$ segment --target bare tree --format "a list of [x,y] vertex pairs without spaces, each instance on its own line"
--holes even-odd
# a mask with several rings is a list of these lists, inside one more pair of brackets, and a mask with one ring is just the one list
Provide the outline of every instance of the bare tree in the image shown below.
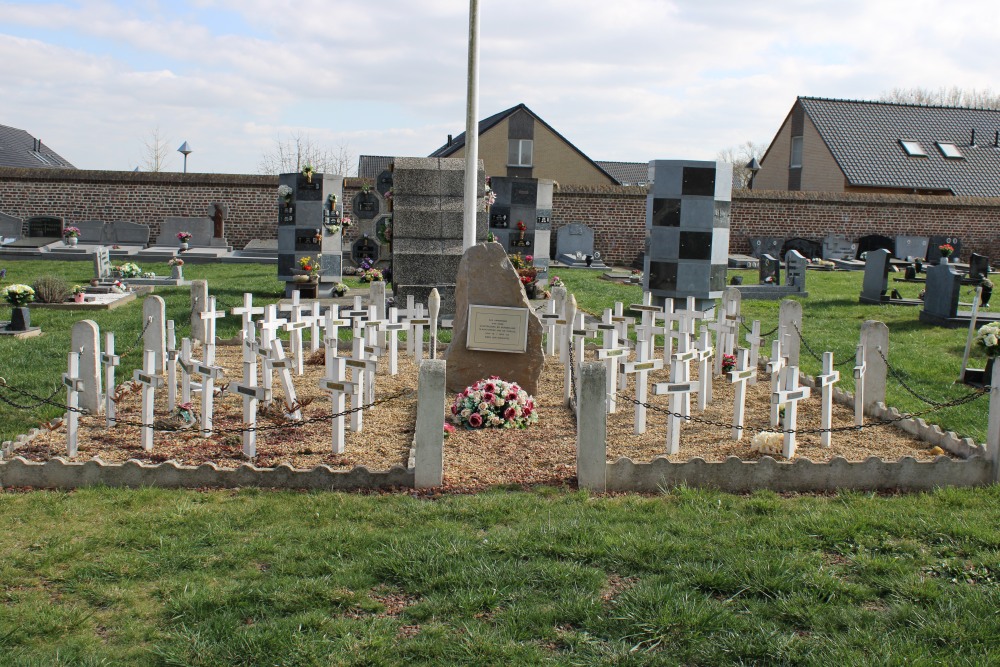
[[759,143],[748,140],[742,144],[720,150],[717,155],[717,160],[733,164],[733,188],[737,190],[748,189],[752,173],[747,165],[754,157],[759,161],[767,150],[767,144]]
[[143,149],[140,161],[140,167],[145,171],[160,172],[165,170],[166,164],[166,159],[169,154],[168,140],[161,135],[160,129],[158,126],[150,130],[148,138],[143,140]]
[[909,88],[895,88],[881,95],[880,101],[907,104],[913,104],[991,109],[1000,109],[1000,94],[996,93],[989,89],[980,90],[974,89],[964,89],[954,86],[950,88],[941,88],[934,90],[919,87]]
[[318,144],[307,134],[296,133],[286,139],[276,138],[273,148],[263,155],[258,165],[258,172],[264,174],[273,174],[298,172],[308,163],[318,172],[346,175],[352,175],[356,168],[355,159],[346,144],[341,143],[334,149]]

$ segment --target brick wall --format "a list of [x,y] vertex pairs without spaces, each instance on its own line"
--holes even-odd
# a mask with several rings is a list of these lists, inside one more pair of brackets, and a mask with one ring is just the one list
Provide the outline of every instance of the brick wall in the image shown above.
[[[169,216],[206,216],[213,201],[227,204],[226,239],[238,249],[254,238],[276,238],[276,177],[271,176],[0,168],[0,212],[24,219],[45,215],[63,217],[70,224],[88,219],[132,221],[150,226],[152,239],[158,235],[160,221]],[[973,251],[1000,259],[1000,199],[876,194],[758,191],[734,193],[729,251],[748,253],[750,236],[802,237],[819,240],[834,232],[854,238],[875,233],[893,237],[897,235],[956,235],[962,240],[964,258]],[[595,229],[595,248],[612,264],[629,264],[644,247],[645,197],[644,187],[594,186],[564,186],[554,192],[552,249],[554,253],[558,228],[572,222],[582,222]],[[348,207],[364,180],[351,178],[345,180],[344,201]],[[356,227],[347,234],[348,243],[356,238]]]

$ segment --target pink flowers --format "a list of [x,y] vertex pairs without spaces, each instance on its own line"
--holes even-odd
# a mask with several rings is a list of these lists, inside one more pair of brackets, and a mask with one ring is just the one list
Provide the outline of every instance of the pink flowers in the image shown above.
[[473,428],[479,428],[483,425],[483,420],[482,416],[478,413],[473,413],[468,417],[469,425]]
[[533,262],[533,255],[526,255],[525,257],[525,261],[529,263],[529,264]]
[[517,384],[508,382],[494,376],[488,379],[479,380],[456,395],[451,407],[452,421],[457,424],[465,425],[473,429],[492,427],[507,428],[523,428],[538,421],[538,417],[533,398],[521,389]]
[[445,423],[443,429],[444,433],[444,437],[447,438],[450,434],[455,432],[456,430],[455,426],[449,423]]

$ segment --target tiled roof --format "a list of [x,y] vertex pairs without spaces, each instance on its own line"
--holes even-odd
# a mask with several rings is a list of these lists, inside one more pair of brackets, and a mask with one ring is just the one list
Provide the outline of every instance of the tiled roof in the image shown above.
[[605,161],[599,160],[595,162],[606,172],[610,175],[621,185],[644,185],[648,183],[648,163]]
[[391,156],[373,156],[359,155],[358,178],[368,178],[372,179],[377,178],[379,174],[388,169],[394,158]]
[[[799,101],[843,171],[850,185],[921,190],[947,190],[958,196],[1000,197],[1000,148],[994,145],[997,132],[1000,128],[1000,111],[984,109],[916,105],[800,97]],[[927,157],[908,156],[899,140],[918,141]],[[963,157],[959,159],[945,158],[936,142],[955,144]],[[969,145],[973,129],[976,133],[976,146]]]
[[0,124],[0,166],[9,167],[44,168],[76,168],[44,144],[23,130]]

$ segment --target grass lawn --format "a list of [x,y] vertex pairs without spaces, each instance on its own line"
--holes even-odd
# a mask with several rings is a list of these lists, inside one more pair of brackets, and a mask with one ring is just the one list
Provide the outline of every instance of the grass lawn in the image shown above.
[[1000,620],[1000,492],[996,488],[884,497],[847,493],[825,497],[780,497],[767,491],[744,497],[678,488],[657,497],[591,497],[585,493],[545,488],[528,492],[503,490],[429,500],[400,495],[265,492],[124,491],[97,488],[73,492],[0,493],[0,583],[0,665],[421,665],[700,665],[743,664],[780,665],[995,664]]

